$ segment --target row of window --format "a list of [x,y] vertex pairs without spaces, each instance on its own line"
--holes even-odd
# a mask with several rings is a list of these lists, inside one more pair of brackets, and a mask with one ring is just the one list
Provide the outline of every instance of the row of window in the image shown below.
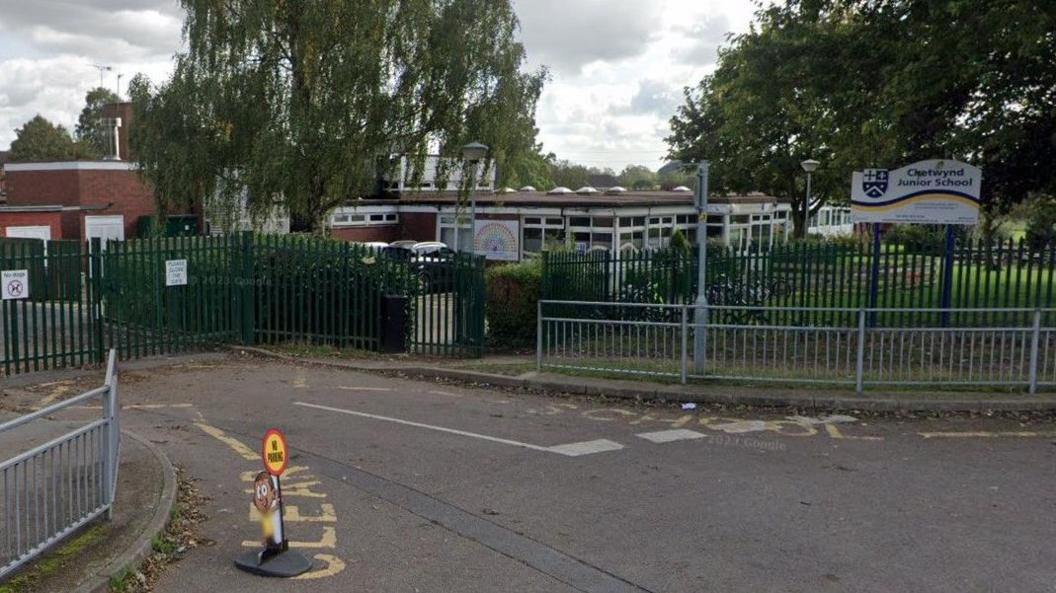
[[850,210],[845,208],[839,209],[822,209],[811,216],[809,223],[809,228],[816,228],[820,226],[839,226],[852,224]]
[[350,226],[389,225],[398,223],[398,215],[394,213],[383,213],[379,214],[334,214],[331,219],[333,225]]

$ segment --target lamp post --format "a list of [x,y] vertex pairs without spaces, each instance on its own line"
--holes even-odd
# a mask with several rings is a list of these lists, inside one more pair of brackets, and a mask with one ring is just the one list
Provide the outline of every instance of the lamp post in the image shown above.
[[[812,173],[819,167],[820,163],[819,161],[812,159],[808,159],[801,162],[801,167],[807,173],[806,194],[804,208],[804,216],[803,223],[805,227],[809,224],[811,195]],[[806,230],[804,227],[804,235],[806,234]]]
[[[710,166],[708,160],[696,163],[697,186],[695,194],[695,204],[698,216],[696,237],[698,254],[698,281],[693,320],[694,332],[693,370],[696,376],[702,377],[706,370],[707,324],[708,313],[707,308],[707,210],[709,190],[708,186]],[[661,169],[670,171],[690,169],[695,163],[684,163],[676,159]]]
[[[471,204],[471,253],[475,254],[476,238],[475,228],[476,210],[476,170],[479,162],[485,158],[489,150],[488,146],[478,142],[473,142],[462,147],[463,160],[471,164],[469,175],[469,188]],[[461,251],[461,246],[459,242],[459,236],[460,222],[456,216],[455,238],[457,251]]]
[[694,372],[699,376],[703,376],[706,370],[707,322],[708,313],[707,308],[707,285],[706,281],[707,265],[707,219],[708,185],[710,165],[709,161],[703,161],[698,164],[697,170],[696,207],[698,214],[697,230],[698,256],[698,285],[694,323],[696,327],[694,334]]

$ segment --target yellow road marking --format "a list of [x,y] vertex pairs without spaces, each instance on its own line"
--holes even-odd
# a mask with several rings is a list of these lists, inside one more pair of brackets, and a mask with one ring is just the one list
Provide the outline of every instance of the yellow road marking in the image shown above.
[[334,576],[344,570],[346,566],[342,560],[334,556],[327,554],[315,554],[314,559],[326,564],[326,567],[322,569],[305,573],[294,578],[294,580],[309,580]]
[[195,426],[228,446],[245,459],[252,461],[260,461],[260,453],[252,450],[237,439],[229,436],[221,430],[203,422],[195,422]]
[[307,378],[304,369],[298,369],[293,380],[292,385],[295,389],[305,389],[308,387]]
[[51,383],[47,385],[55,385],[55,388],[51,390],[51,392],[40,400],[35,410],[43,409],[57,400],[64,395],[70,392],[72,388],[69,382],[63,382]]

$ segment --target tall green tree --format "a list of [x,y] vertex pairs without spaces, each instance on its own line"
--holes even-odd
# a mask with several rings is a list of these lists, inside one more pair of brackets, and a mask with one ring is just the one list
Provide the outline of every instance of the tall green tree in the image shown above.
[[88,91],[85,98],[85,105],[79,116],[75,131],[78,140],[92,147],[96,154],[105,155],[113,152],[112,130],[107,128],[103,121],[103,107],[108,104],[115,103],[121,99],[112,91],[103,87],[98,87]]
[[[706,158],[714,163],[712,185],[716,191],[761,191],[792,201],[796,233],[803,236],[809,212],[830,199],[847,199],[851,171],[865,167],[893,168],[918,159],[954,157],[984,168],[984,202],[991,210],[1004,208],[1035,192],[1052,192],[1056,168],[1042,164],[1056,162],[1056,69],[1050,66],[1056,51],[1056,13],[1051,6],[1026,0],[788,0],[759,9],[750,31],[733,39],[720,53],[719,67],[696,88],[686,90],[686,101],[671,121],[670,154],[687,162]],[[813,203],[807,205],[801,161],[809,157],[823,162],[814,178]]]
[[620,185],[628,189],[641,191],[655,189],[659,182],[658,174],[647,166],[641,165],[628,165],[619,173],[618,178]]
[[16,136],[11,145],[10,161],[15,162],[40,161],[63,161],[85,159],[94,159],[98,156],[90,146],[75,141],[64,126],[54,124],[39,114],[14,131]]
[[144,76],[134,78],[131,87],[137,121],[132,140],[143,169],[163,201],[200,201],[218,194],[227,201],[246,199],[249,206],[270,208],[278,198],[311,228],[318,228],[328,210],[349,198],[374,192],[379,169],[393,166],[395,155],[410,155],[420,175],[429,152],[458,156],[462,145],[475,140],[489,145],[500,171],[535,148],[534,111],[546,72],[523,73],[524,48],[513,39],[519,23],[509,0],[314,0],[307,2],[264,0],[180,0],[187,14],[185,29],[187,51],[177,57],[174,73],[167,83],[156,90]]

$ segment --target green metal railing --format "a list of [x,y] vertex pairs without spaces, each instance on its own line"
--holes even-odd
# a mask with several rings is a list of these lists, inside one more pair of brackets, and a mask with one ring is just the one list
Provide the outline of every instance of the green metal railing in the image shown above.
[[17,373],[99,363],[103,354],[100,344],[99,325],[99,287],[89,269],[94,258],[82,253],[78,243],[52,241],[46,244],[40,240],[0,240],[0,270],[27,270],[29,283],[26,298],[0,301],[0,369],[6,375]]
[[[459,255],[404,257],[342,242],[295,236],[260,236],[247,233],[228,237],[168,237],[85,245],[79,243],[0,240],[0,270],[28,270],[30,288],[27,298],[0,302],[0,368],[4,375],[100,363],[105,352],[113,347],[122,360],[178,352],[220,343],[307,343],[377,351],[381,345],[383,296],[397,296],[406,304],[403,346],[418,352],[442,355],[480,356],[484,346],[484,258]],[[183,264],[187,276],[178,282],[167,282],[168,262]]]
[[[877,255],[867,242],[815,243],[794,243],[763,251],[740,252],[709,248],[707,290],[709,304],[724,306],[802,308],[814,311],[784,313],[780,323],[814,325],[849,323],[839,312],[818,310],[868,308],[913,311],[898,319],[901,323],[928,322],[942,313],[920,313],[927,309],[986,309],[1050,307],[1056,305],[1056,246],[1031,251],[1024,241],[989,244],[978,241],[961,241],[948,257],[939,250],[907,245],[885,244]],[[694,304],[697,293],[696,255],[667,250],[601,254],[544,253],[543,295],[545,299],[629,303]]]

